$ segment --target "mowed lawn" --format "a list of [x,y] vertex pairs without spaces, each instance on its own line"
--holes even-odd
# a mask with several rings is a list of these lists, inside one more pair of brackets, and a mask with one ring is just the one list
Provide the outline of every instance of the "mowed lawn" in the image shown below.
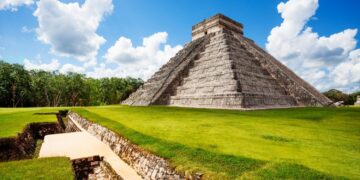
[[32,159],[16,161],[4,162],[0,163],[0,179],[43,179],[70,180],[74,179],[74,174],[72,170],[72,166],[69,158],[61,157],[57,157],[55,158],[48,158]]
[[205,173],[204,178],[227,178],[231,179],[240,178],[265,178],[324,179],[343,178],[356,179],[360,178],[360,108],[302,108],[267,110],[244,111],[182,108],[155,106],[149,107],[103,106],[99,107],[76,108],[72,109],[92,121],[96,122],[113,130],[144,148],[169,160],[179,171],[199,171]]
[[53,112],[55,113],[59,110],[65,108],[0,108],[0,138],[3,137],[12,137],[17,136],[17,133],[21,133],[27,124],[34,122],[56,122],[57,120],[55,115],[53,114],[45,114]]
[[[61,157],[54,158],[49,158],[29,159],[25,160],[4,162],[0,162],[0,179],[60,179],[58,180],[74,179],[74,175],[71,162],[69,158]],[[0,108],[0,138],[9,137],[13,137],[17,136],[17,133],[21,133],[27,124],[34,122],[56,122],[57,120],[55,114],[47,114],[45,113],[56,112],[59,110],[65,108]]]

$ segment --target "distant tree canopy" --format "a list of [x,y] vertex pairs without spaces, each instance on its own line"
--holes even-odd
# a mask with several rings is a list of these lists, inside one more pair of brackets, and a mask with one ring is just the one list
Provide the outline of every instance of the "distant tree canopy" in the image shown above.
[[332,89],[328,91],[323,93],[326,96],[330,99],[335,102],[342,101],[344,101],[344,104],[347,105],[353,105],[355,102],[358,95],[360,95],[360,91],[352,93],[353,94],[347,94],[335,89]]
[[116,104],[125,99],[140,86],[144,83],[142,80],[129,77],[125,78],[106,78],[96,79],[85,77],[85,75],[76,73],[70,73],[66,75],[57,72],[35,71],[33,70],[29,71],[25,70],[23,66],[18,64],[10,64],[0,60],[0,107],[19,107],[42,106],[82,106],[95,105]]

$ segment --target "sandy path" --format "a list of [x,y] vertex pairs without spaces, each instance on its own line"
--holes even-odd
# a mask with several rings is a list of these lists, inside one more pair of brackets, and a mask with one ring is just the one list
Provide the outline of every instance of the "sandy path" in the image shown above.
[[126,180],[128,179],[133,180],[142,179],[133,169],[122,160],[105,144],[87,132],[82,129],[82,132],[78,132],[58,134],[49,135],[45,136],[44,141],[40,150],[39,157],[44,157],[65,156],[74,159],[92,156],[96,155],[103,156],[105,160],[109,163],[116,172],[119,175]]

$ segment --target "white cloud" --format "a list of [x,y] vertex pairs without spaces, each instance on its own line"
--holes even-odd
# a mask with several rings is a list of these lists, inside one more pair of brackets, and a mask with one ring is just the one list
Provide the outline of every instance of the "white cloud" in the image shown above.
[[81,61],[95,61],[99,48],[106,40],[101,36],[96,33],[99,24],[105,15],[112,13],[113,7],[112,0],[86,0],[81,6],[78,2],[72,3],[63,3],[57,0],[42,0],[37,3],[37,8],[33,15],[37,17],[39,26],[36,30],[38,37],[40,41],[51,46],[51,52],[56,55],[75,58]]
[[21,32],[26,33],[30,33],[34,31],[35,29],[27,27],[28,26],[24,26],[21,28]]
[[83,64],[83,66],[78,66],[71,64],[65,64],[61,66],[61,65],[57,59],[52,59],[50,63],[42,63],[41,60],[37,60],[37,62],[33,62],[28,59],[24,59],[23,64],[24,62],[24,68],[27,70],[41,70],[50,72],[57,71],[58,71],[62,74],[66,74],[70,72],[79,73],[85,73],[86,68]]
[[[273,28],[267,40],[266,49],[274,56],[292,69],[303,78],[321,90],[326,90],[330,88],[349,89],[353,89],[354,86],[358,86],[360,80],[353,75],[353,72],[357,72],[356,66],[360,63],[349,56],[356,50],[356,41],[355,37],[357,33],[357,29],[347,29],[341,32],[333,34],[327,37],[318,35],[318,33],[314,32],[311,27],[306,26],[307,22],[314,16],[317,9],[319,7],[318,0],[290,0],[286,3],[280,2],[277,8],[283,19],[283,21],[280,25]],[[349,69],[350,64],[355,67]]]
[[147,37],[143,38],[143,42],[141,46],[134,47],[131,40],[124,37],[120,37],[113,46],[108,49],[104,57],[107,63],[115,63],[118,67],[111,69],[106,67],[106,65],[104,64],[94,69],[94,71],[87,74],[93,77],[100,77],[113,76],[124,77],[129,76],[142,78],[146,80],[157,70],[179,51],[183,47],[179,45],[173,47],[167,44],[166,45],[168,34],[165,32],[159,32]]
[[353,83],[360,82],[360,49],[358,49],[351,52],[349,58],[350,56],[350,60],[341,63],[337,66],[334,69],[331,73],[331,77],[335,84],[343,86]]
[[84,67],[78,66],[71,64],[67,64],[63,65],[60,69],[59,72],[63,74],[66,74],[70,72],[79,73],[83,73],[85,72],[85,68]]
[[24,68],[27,70],[42,70],[50,72],[55,71],[60,67],[60,65],[57,59],[52,59],[50,63],[46,64],[47,63],[41,63],[41,61],[37,63],[34,63],[27,59],[24,59]]
[[17,8],[24,5],[32,5],[34,2],[34,0],[0,0],[0,10],[6,10],[17,11]]

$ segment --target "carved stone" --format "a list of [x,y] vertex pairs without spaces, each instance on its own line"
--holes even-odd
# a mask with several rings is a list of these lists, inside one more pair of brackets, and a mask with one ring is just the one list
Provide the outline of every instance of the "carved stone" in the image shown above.
[[333,103],[329,99],[318,91],[265,51],[258,46],[251,40],[243,36],[243,25],[223,15],[218,14],[195,25],[192,29],[192,41],[188,44],[172,58],[141,87],[122,103],[132,105],[163,105],[193,107],[216,108],[237,109],[252,108],[250,109],[263,108],[272,108],[302,106],[324,106]]

